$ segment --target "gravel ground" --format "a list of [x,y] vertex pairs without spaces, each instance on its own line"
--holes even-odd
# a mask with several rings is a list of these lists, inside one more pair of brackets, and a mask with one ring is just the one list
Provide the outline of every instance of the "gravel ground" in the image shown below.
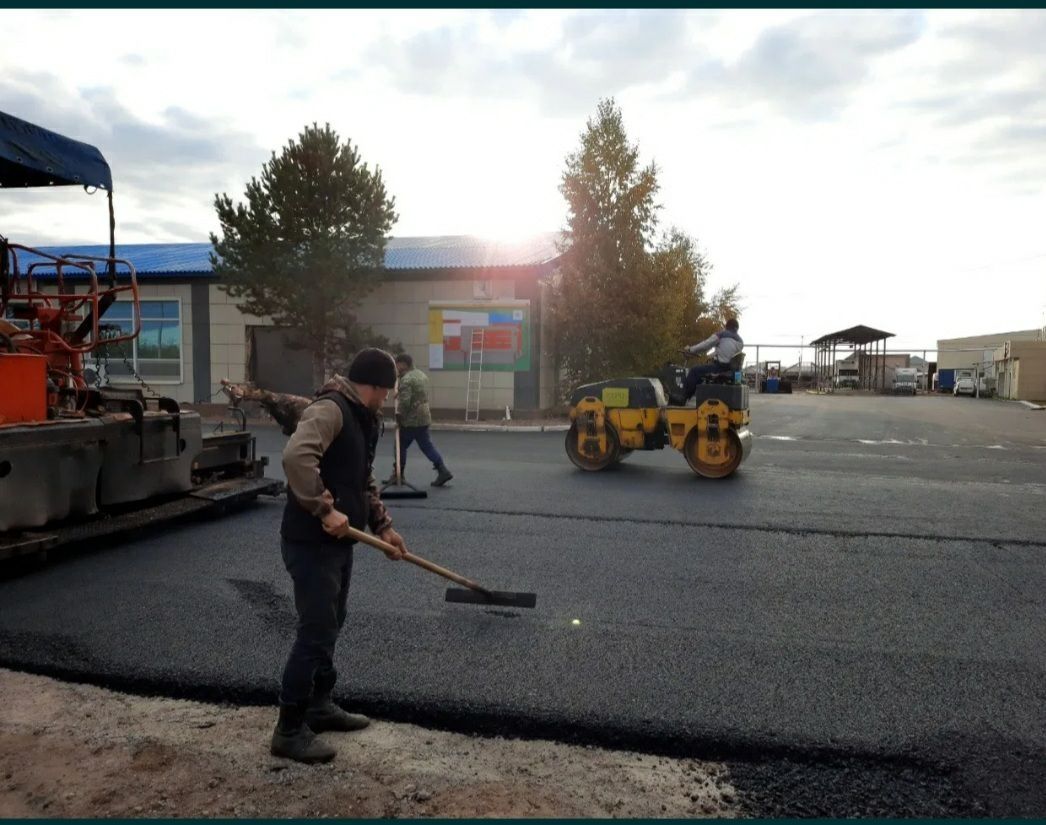
[[534,741],[480,738],[378,721],[360,733],[328,735],[341,752],[332,764],[310,767],[272,757],[266,748],[274,717],[272,709],[231,707],[176,700],[133,696],[0,669],[0,689],[6,708],[0,724],[0,817],[367,817],[736,817],[739,813],[737,798],[723,765],[686,759],[680,760]]

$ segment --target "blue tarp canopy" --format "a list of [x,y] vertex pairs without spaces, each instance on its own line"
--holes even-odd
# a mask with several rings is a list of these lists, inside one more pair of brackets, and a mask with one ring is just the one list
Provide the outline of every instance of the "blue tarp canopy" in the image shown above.
[[31,187],[57,185],[82,185],[112,190],[112,179],[110,167],[98,149],[88,144],[73,140],[0,111],[0,187]]

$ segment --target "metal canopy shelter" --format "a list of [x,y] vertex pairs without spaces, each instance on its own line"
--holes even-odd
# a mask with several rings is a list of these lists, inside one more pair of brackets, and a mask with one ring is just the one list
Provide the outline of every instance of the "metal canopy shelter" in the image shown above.
[[886,378],[886,340],[895,334],[861,325],[846,329],[824,335],[811,342],[815,349],[815,366],[819,389],[835,390],[836,385],[835,374],[838,348],[843,345],[856,355],[859,388],[884,391]]
[[[106,271],[111,287],[115,287],[115,224],[112,175],[108,163],[96,147],[64,136],[0,111],[0,188],[19,187],[84,186],[85,191],[100,188],[106,191],[109,214],[109,250]],[[17,278],[18,262],[12,245],[0,234],[0,296],[5,304],[11,288],[12,272]],[[103,314],[115,298],[114,291],[107,296],[99,315]]]

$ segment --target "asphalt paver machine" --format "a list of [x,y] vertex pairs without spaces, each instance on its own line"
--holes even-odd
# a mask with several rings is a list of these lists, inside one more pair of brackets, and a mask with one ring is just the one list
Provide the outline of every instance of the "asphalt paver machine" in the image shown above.
[[[255,440],[243,421],[231,430],[204,435],[199,413],[181,410],[177,401],[134,386],[109,384],[95,367],[139,335],[141,328],[138,280],[131,262],[116,257],[111,170],[98,149],[0,112],[0,196],[12,197],[16,188],[74,186],[105,193],[109,209],[109,256],[53,255],[9,241],[0,231],[0,561],[82,538],[91,538],[280,490],[280,482],[263,477],[266,460],[255,455]],[[106,323],[106,312],[121,301],[124,323]]]

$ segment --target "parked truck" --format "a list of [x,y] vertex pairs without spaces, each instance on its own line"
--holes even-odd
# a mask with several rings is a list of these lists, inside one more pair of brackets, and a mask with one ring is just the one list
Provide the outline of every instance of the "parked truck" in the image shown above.
[[917,368],[905,367],[892,368],[892,374],[890,382],[892,393],[900,395],[917,395],[918,381],[919,374]]

